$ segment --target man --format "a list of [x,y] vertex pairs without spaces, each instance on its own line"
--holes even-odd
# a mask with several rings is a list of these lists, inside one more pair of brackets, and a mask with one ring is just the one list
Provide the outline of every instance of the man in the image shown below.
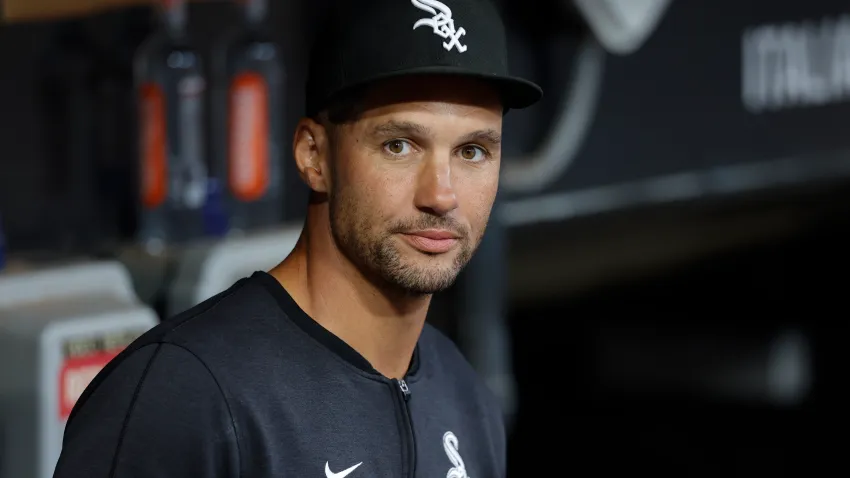
[[278,478],[304,476],[493,478],[505,476],[505,439],[499,406],[452,343],[424,322],[432,294],[450,286],[482,238],[498,186],[502,114],[508,109],[528,106],[541,98],[538,86],[506,75],[504,29],[490,0],[373,0],[340,3],[330,16],[313,51],[307,87],[307,117],[298,124],[293,144],[298,171],[312,190],[303,233],[292,253],[269,273],[258,272],[210,300],[157,326],[121,354],[87,387],[69,420],[55,477],[227,477]]

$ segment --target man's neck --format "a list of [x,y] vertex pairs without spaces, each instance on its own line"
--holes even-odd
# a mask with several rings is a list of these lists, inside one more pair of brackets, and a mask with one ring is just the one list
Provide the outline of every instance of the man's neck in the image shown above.
[[331,236],[309,228],[309,218],[308,225],[291,254],[270,272],[282,285],[304,311],[325,328],[348,344],[369,361],[376,370],[389,378],[402,378],[407,371],[417,342],[423,328],[431,296],[404,296],[391,294],[367,280],[353,264],[345,258],[334,244]]

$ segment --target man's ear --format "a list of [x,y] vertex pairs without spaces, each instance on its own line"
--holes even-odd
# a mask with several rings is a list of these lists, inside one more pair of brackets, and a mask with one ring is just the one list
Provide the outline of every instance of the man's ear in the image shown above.
[[302,179],[314,192],[327,193],[330,187],[330,171],[331,145],[328,132],[321,124],[309,118],[304,118],[299,121],[293,140],[293,152],[297,168]]

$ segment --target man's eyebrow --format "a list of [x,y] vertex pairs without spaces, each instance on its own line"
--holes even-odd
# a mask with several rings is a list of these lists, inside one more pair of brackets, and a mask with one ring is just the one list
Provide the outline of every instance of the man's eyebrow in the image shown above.
[[[432,132],[428,127],[414,122],[391,120],[377,125],[370,131],[370,135],[378,137],[401,137],[412,136],[427,137],[432,136]],[[462,144],[474,142],[482,142],[494,147],[501,145],[502,137],[500,133],[493,129],[486,129],[472,132],[458,139],[458,143]]]
[[485,130],[481,130],[470,133],[462,137],[459,142],[463,143],[480,142],[487,143],[492,146],[501,146],[502,135],[498,131],[491,129],[487,129]]
[[431,136],[431,130],[425,126],[413,122],[392,120],[387,122],[376,125],[369,133],[373,136],[384,136],[388,137],[403,136]]

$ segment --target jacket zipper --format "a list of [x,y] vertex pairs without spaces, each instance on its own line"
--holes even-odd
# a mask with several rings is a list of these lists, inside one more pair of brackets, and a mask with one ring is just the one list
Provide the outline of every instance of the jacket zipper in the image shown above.
[[405,476],[411,478],[415,477],[416,459],[416,447],[415,438],[411,416],[408,404],[411,394],[408,385],[404,379],[396,379],[397,398],[401,408],[401,414],[403,433],[402,438],[404,442],[405,456],[403,457],[404,463]]

